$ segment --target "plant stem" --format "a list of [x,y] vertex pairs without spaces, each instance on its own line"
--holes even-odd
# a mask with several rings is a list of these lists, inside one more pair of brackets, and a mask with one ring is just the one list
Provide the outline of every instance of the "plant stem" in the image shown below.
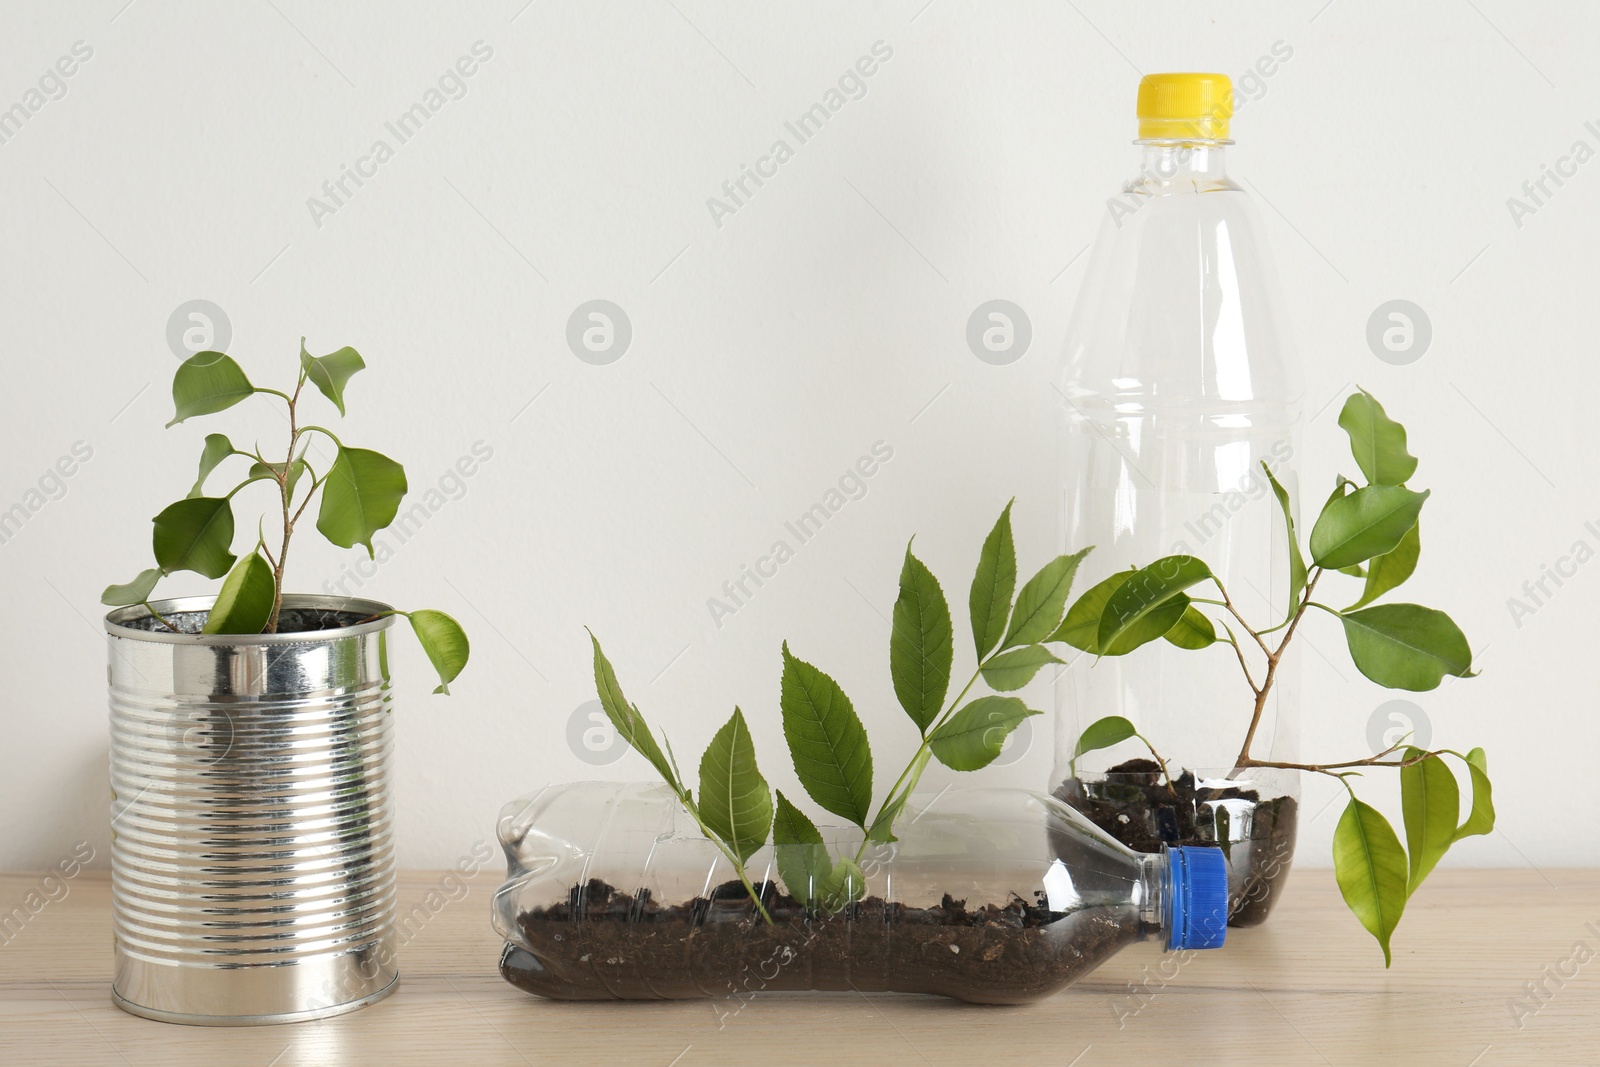
[[704,823],[690,797],[685,793],[679,793],[680,802],[690,814],[705,837],[713,842],[732,865],[740,881],[763,918],[768,925],[774,925],[774,921],[762,902],[749,877],[742,862],[727,846],[720,837],[710,830]]
[[277,633],[283,597],[283,579],[295,520],[298,516],[291,517],[290,512],[291,501],[289,483],[299,431],[297,424],[297,401],[306,379],[305,371],[302,367],[293,395],[284,397],[287,401],[290,426],[290,433],[287,454],[282,469],[276,473],[280,494],[282,521],[282,539],[279,553],[273,564],[274,593],[272,606],[263,633]]
[[[1234,768],[1267,765],[1253,761],[1250,751],[1263,716],[1274,680],[1278,664],[1311,602],[1311,596],[1324,568],[1316,567],[1309,577],[1301,603],[1297,606],[1281,641],[1275,649],[1270,647],[1234,608],[1224,589],[1223,596],[1228,609],[1257,642],[1266,657],[1267,667],[1260,686],[1252,685],[1255,695],[1252,718]],[[1319,769],[1302,766],[1298,769]],[[1223,589],[1219,580],[1218,588]]]
[[170,631],[176,633],[182,632],[162,616],[152,607],[148,601],[143,601],[142,605],[154,618]]

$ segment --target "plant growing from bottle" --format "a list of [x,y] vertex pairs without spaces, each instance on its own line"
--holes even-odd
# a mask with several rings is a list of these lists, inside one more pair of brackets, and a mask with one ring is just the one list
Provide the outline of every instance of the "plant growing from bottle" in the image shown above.
[[[1369,393],[1361,390],[1347,398],[1339,418],[1365,482],[1360,485],[1341,475],[1313,525],[1306,554],[1295,531],[1289,495],[1263,463],[1286,524],[1290,593],[1282,620],[1259,628],[1245,619],[1219,578],[1198,557],[1175,554],[1110,576],[1083,593],[1052,638],[1097,657],[1125,655],[1157,639],[1194,651],[1221,644],[1232,650],[1254,701],[1233,774],[1253,768],[1278,768],[1326,774],[1340,780],[1350,799],[1334,833],[1333,858],[1337,882],[1350,909],[1381,945],[1387,966],[1391,960],[1390,939],[1408,900],[1454,842],[1494,829],[1492,792],[1483,749],[1425,751],[1401,741],[1370,757],[1331,763],[1297,763],[1258,759],[1252,750],[1281,661],[1307,613],[1331,616],[1340,621],[1353,662],[1363,675],[1386,688],[1431,691],[1447,676],[1472,678],[1471,651],[1465,636],[1444,611],[1409,603],[1376,603],[1412,576],[1420,553],[1418,516],[1430,492],[1408,488],[1418,462],[1408,451],[1406,432]],[[1400,776],[1405,846],[1383,814],[1357,797],[1351,782],[1369,768],[1396,768]],[[1073,758],[1138,736],[1128,719],[1111,715],[1083,729]],[[1314,598],[1324,578],[1335,572],[1364,582],[1357,599],[1340,609]],[[1461,791],[1445,757],[1457,759],[1470,780],[1471,806],[1461,822]],[[1194,595],[1210,587],[1216,597]]]
[[[298,373],[291,393],[252,384],[237,362],[222,352],[200,352],[180,364],[171,387],[176,411],[168,428],[193,417],[218,413],[256,395],[275,397],[286,405],[287,441],[273,460],[260,447],[241,449],[221,432],[205,436],[196,480],[186,497],[167,506],[153,519],[152,548],[155,564],[125,584],[108,586],[100,598],[106,606],[143,605],[163,627],[177,629],[150,605],[157,583],[182,570],[223,581],[201,633],[244,635],[278,632],[285,572],[296,527],[314,499],[320,499],[315,527],[331,544],[347,549],[361,543],[373,557],[373,535],[393,522],[408,487],[403,465],[373,450],[348,446],[330,428],[301,422],[304,386],[309,382],[344,416],[346,385],[366,364],[354,348],[344,347],[320,358],[309,355],[302,338]],[[393,611],[407,618],[441,681],[435,692],[444,692],[467,663],[470,643],[458,623],[442,610]],[[275,553],[268,544],[265,513],[258,519],[256,543],[242,556],[231,551],[235,535],[234,497],[257,482],[272,486],[278,523]],[[221,496],[206,495],[206,481],[235,455],[251,461],[242,478]],[[314,434],[326,438],[338,450],[326,471],[317,472],[307,455]]]

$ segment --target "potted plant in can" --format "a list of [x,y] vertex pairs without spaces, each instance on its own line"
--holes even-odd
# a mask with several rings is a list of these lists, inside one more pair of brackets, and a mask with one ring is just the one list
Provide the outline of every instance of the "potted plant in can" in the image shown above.
[[[351,1010],[387,995],[397,979],[392,930],[395,895],[390,767],[392,699],[386,633],[396,617],[406,617],[438,675],[442,694],[469,659],[469,641],[453,617],[432,609],[402,611],[374,601],[286,592],[285,574],[294,538],[315,501],[315,530],[338,547],[371,546],[374,533],[392,522],[408,487],[403,466],[378,452],[346,444],[334,431],[306,419],[307,384],[343,416],[347,384],[366,364],[353,347],[314,358],[302,342],[297,375],[289,392],[253,384],[233,357],[204,351],[182,362],[173,380],[174,426],[260,396],[284,406],[286,436],[273,450],[241,447],[221,432],[206,435],[192,489],[153,518],[151,567],[103,593],[109,637],[115,965],[113,999],[129,1012],[168,1021],[221,1025],[312,1019]],[[246,492],[266,491],[271,507],[244,530],[257,535],[236,555],[235,500]],[[222,582],[214,595],[153,599],[158,584],[183,571]],[[316,437],[331,443],[335,457],[320,471],[308,450]],[[224,493],[206,488],[232,467],[243,471]]]

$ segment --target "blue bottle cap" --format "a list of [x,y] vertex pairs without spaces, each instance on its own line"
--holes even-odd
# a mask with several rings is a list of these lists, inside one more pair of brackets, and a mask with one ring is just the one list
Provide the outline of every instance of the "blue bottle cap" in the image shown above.
[[1201,846],[1180,846],[1167,848],[1168,865],[1165,918],[1168,934],[1168,950],[1221,948],[1225,940],[1228,916],[1228,869],[1226,860],[1220,848]]

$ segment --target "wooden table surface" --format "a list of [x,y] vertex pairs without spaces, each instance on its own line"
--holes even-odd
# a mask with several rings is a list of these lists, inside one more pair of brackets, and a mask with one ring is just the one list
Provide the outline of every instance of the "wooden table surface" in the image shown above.
[[[22,925],[0,929],[0,1065],[244,1065],[427,1064],[685,1067],[704,1065],[990,1064],[1075,1065],[1170,1062],[1189,1064],[1600,1064],[1600,871],[1438,870],[1411,904],[1397,937],[1394,968],[1385,972],[1379,950],[1344,909],[1328,871],[1298,870],[1271,921],[1254,930],[1230,931],[1227,949],[1198,955],[1178,969],[1151,944],[1131,947],[1073,989],[1027,1007],[976,1007],[933,997],[845,994],[769,994],[751,1000],[568,1005],[538,999],[509,987],[495,972],[500,944],[486,917],[499,872],[490,867],[428,917],[404,947],[399,991],[374,1007],[333,1019],[287,1026],[202,1028],[152,1022],[123,1013],[110,1003],[109,879],[103,872],[85,872]],[[41,885],[38,875],[0,874],[0,916]],[[414,871],[402,877],[402,913],[439,888],[441,874]]]

